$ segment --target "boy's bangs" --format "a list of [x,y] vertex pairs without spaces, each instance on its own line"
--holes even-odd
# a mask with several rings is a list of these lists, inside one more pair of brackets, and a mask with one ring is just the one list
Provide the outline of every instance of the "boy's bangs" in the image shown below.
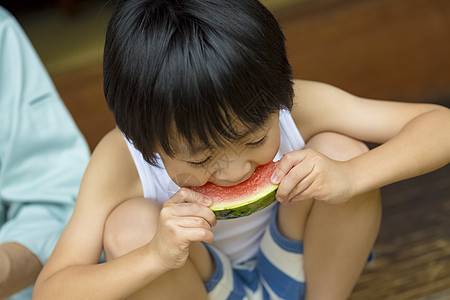
[[166,124],[159,133],[158,139],[163,150],[169,155],[174,155],[169,136],[171,132],[176,134],[187,142],[190,152],[196,152],[196,148],[211,149],[239,140],[250,132],[264,125],[269,116],[280,108],[280,104],[286,96],[278,94],[261,79],[260,73],[270,71],[265,64],[252,62],[249,58],[253,53],[243,45],[234,42],[235,46],[230,48],[231,42],[217,38],[213,39],[216,35],[214,29],[205,27],[201,28],[191,23],[191,31],[183,30],[174,31],[168,46],[164,61],[161,62],[157,78],[153,85],[153,92],[151,96],[153,111],[157,114],[150,118],[155,119],[163,118],[161,124]]
[[264,125],[272,112],[276,110],[266,110],[266,114],[256,113],[247,113],[247,107],[235,108],[222,108],[219,101],[211,101],[216,105],[207,105],[189,109],[175,109],[171,117],[172,121],[168,129],[160,132],[159,141],[164,152],[172,157],[182,149],[190,155],[194,155],[204,151],[213,151],[214,149],[223,147],[230,143],[234,143],[239,141]]

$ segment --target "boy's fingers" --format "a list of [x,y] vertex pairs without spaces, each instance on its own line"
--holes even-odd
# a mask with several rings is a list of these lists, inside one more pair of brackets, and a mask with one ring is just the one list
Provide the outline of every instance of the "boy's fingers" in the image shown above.
[[182,231],[183,231],[183,235],[187,237],[187,239],[191,242],[200,242],[202,241],[210,244],[213,242],[214,236],[212,231],[202,228],[183,228]]
[[292,190],[286,198],[286,201],[290,201],[294,199],[299,200],[303,200],[310,199],[311,197],[308,192],[310,188],[314,182],[314,176],[311,176],[310,173],[295,187],[293,191]]
[[273,173],[271,178],[271,182],[274,184],[279,184],[290,170],[304,159],[305,155],[302,150],[297,150],[299,151],[293,151],[286,154],[282,157]]
[[212,227],[204,218],[198,217],[185,217],[180,224],[181,227],[186,228],[202,228],[207,230],[211,230],[211,226]]
[[170,197],[168,201],[174,203],[195,203],[200,204],[206,206],[211,206],[213,202],[210,198],[203,195],[188,188],[181,188],[180,190],[175,193],[172,197]]
[[283,202],[291,199],[293,191],[297,190],[297,187],[301,187],[304,179],[308,177],[311,173],[313,169],[313,166],[307,165],[298,165],[292,168],[280,184],[277,193],[276,197],[279,202]]
[[215,215],[212,210],[205,206],[195,203],[191,203],[181,202],[183,203],[178,203],[170,209],[172,215],[178,217],[186,217],[201,218],[208,222],[210,226],[215,226],[217,222]]

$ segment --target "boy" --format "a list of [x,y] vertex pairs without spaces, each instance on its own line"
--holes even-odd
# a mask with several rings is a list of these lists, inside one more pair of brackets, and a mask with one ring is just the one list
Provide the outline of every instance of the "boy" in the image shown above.
[[[116,118],[118,128],[105,137],[95,151],[84,177],[74,213],[51,258],[39,277],[35,291],[36,299],[299,299],[345,299],[350,293],[368,258],[378,231],[380,219],[380,202],[377,190],[380,186],[438,168],[449,162],[449,110],[435,105],[394,103],[357,98],[329,85],[296,80],[293,89],[290,66],[287,62],[283,36],[273,16],[257,1],[156,1],[132,0],[120,2],[107,30],[104,61],[104,90],[107,101]],[[211,201],[185,187],[202,185],[209,181],[228,187],[248,179],[256,167],[272,160],[281,160],[271,180],[279,184],[278,203],[250,216],[234,220],[217,221],[209,208]],[[369,152],[357,139],[385,144]],[[106,264],[96,264],[104,248]]]

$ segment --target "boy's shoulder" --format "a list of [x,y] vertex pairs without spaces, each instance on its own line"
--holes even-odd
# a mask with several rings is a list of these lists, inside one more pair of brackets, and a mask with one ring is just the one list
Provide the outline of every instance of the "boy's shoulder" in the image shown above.
[[294,87],[294,107],[293,105],[294,112],[300,113],[304,111],[311,113],[307,110],[315,108],[319,108],[329,103],[329,100],[338,97],[353,96],[332,85],[326,83],[314,81],[307,80],[295,79],[293,87]]
[[116,128],[104,136],[95,149],[93,153],[84,177],[80,192],[86,193],[89,198],[93,196],[113,202],[117,205],[125,200],[133,198],[143,197],[142,187],[136,167],[129,151],[122,133]]
[[325,83],[306,80],[294,79],[294,95],[293,106],[291,112],[293,118],[305,141],[320,132],[333,130],[336,122],[345,118],[347,114],[351,113],[351,110],[358,98],[334,86]]
[[302,134],[302,136],[306,141],[316,133],[316,130],[314,126],[321,117],[318,113],[321,100],[326,96],[327,85],[317,82],[298,79],[294,79],[294,93],[293,106],[291,112],[291,114],[298,128]]

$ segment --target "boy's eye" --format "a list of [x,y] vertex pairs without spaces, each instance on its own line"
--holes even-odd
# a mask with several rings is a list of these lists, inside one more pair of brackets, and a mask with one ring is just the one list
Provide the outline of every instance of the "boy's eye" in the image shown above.
[[196,167],[200,167],[210,160],[212,156],[210,156],[208,157],[202,161],[198,162],[188,162],[191,166]]
[[266,141],[267,139],[267,135],[264,136],[264,137],[259,140],[255,142],[247,143],[246,146],[259,146],[263,145]]
[[[252,147],[257,147],[263,145],[267,140],[267,135],[261,138],[261,139],[255,142],[247,143],[244,145]],[[202,161],[198,162],[194,162],[188,161],[188,164],[193,167],[201,167],[207,163],[213,156],[210,156],[208,157]]]

